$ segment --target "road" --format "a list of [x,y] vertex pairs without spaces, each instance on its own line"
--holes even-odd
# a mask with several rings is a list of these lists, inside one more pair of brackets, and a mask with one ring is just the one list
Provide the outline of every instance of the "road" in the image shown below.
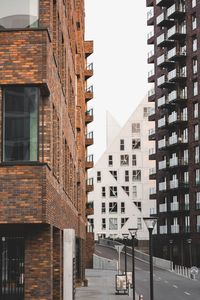
[[[200,300],[200,280],[193,280],[183,277],[172,272],[154,267],[154,300]],[[149,265],[145,262],[136,259],[135,263],[136,287],[136,292],[143,295],[145,300],[149,300]],[[95,253],[99,256],[105,257],[111,259],[118,259],[118,255],[115,249],[105,247],[105,246],[96,245]],[[127,256],[127,261],[128,271],[132,271],[132,261],[131,256]],[[122,253],[121,258],[121,270],[124,271],[124,256]]]

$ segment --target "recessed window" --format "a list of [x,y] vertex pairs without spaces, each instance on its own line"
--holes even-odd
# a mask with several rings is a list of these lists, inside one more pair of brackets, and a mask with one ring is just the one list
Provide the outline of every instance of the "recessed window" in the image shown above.
[[193,114],[194,118],[198,118],[198,103],[197,102],[193,104]]
[[137,218],[137,226],[138,230],[141,230],[142,228],[142,218]]
[[117,218],[109,218],[109,230],[117,230],[118,228],[118,223]]
[[137,197],[137,186],[133,186],[132,189],[133,200],[134,199],[138,198]]
[[196,6],[196,0],[192,0],[192,8]]
[[133,170],[132,173],[132,181],[135,181],[133,182],[137,181],[141,181],[141,170]]
[[1,4],[0,17],[0,29],[8,28],[33,28],[38,27],[39,15],[39,1],[37,0],[6,0]]
[[117,213],[118,207],[117,206],[117,202],[110,202],[109,205],[109,213]]
[[129,165],[129,155],[121,155],[120,158],[120,162],[121,166],[127,165],[125,166]]
[[132,156],[132,166],[136,166],[137,165],[137,161],[136,156],[134,153]]
[[120,149],[121,151],[125,150],[125,144],[124,139],[121,139],[120,142]]
[[117,197],[117,186],[111,186],[109,187],[110,195],[109,193],[110,197]]
[[193,30],[196,29],[197,25],[197,21],[196,14],[193,14],[192,17],[192,28]]
[[132,150],[139,149],[141,148],[141,144],[140,139],[132,139]]
[[140,201],[138,201],[134,202],[134,203],[139,210],[142,211],[142,205]]
[[97,182],[101,182],[101,171],[97,171]]
[[111,166],[113,165],[113,157],[114,156],[110,155],[108,157],[108,165]]
[[197,38],[195,37],[193,37],[192,42],[192,48],[193,52],[197,51]]
[[198,94],[198,83],[199,82],[195,81],[193,83],[193,96],[199,95]]
[[196,185],[199,185],[200,183],[200,169],[196,169],[195,172],[195,181]]
[[193,58],[192,62],[193,66],[193,74],[197,74],[197,58]]
[[140,123],[132,123],[132,133],[135,134],[139,134],[140,132]]
[[4,97],[3,120],[3,161],[38,161],[38,113],[39,91],[37,87],[8,87],[4,89]]
[[106,213],[106,203],[104,202],[102,202],[102,205],[101,210],[102,214]]
[[106,188],[104,187],[102,187],[102,197],[106,197]]
[[104,218],[102,218],[102,227],[101,225],[103,231],[104,230],[106,229],[106,219]]
[[109,171],[114,178],[116,181],[117,179],[117,171]]
[[121,213],[125,213],[125,202],[121,202]]
[[197,146],[194,148],[195,152],[194,150],[195,156],[195,164],[199,163],[200,160],[199,159],[200,150],[199,152],[199,146]]
[[129,182],[129,170],[125,170],[125,182]]
[[129,218],[121,218],[121,228],[125,225]]
[[194,140],[197,141],[199,140],[199,125],[197,124],[195,125],[194,126]]
[[122,188],[126,193],[129,197],[129,186],[122,186]]

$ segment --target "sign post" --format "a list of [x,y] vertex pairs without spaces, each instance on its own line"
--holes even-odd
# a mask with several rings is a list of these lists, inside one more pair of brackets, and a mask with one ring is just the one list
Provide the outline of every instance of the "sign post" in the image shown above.
[[197,267],[195,266],[193,266],[193,268],[192,266],[190,270],[191,278],[195,280],[197,275],[198,275],[199,271]]
[[118,275],[121,273],[120,268],[120,263],[121,263],[120,259],[121,251],[123,250],[124,246],[125,245],[115,245],[115,249],[117,250],[118,254]]

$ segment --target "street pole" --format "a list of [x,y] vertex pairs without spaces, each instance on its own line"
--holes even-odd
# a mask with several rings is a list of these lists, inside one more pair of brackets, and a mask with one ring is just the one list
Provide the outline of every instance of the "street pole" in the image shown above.
[[127,243],[128,235],[130,235],[127,233],[122,234],[122,235],[124,239],[125,251],[125,265],[124,268],[125,266],[124,270],[125,268],[126,283],[126,288],[127,286]]
[[170,246],[170,266],[171,272],[173,269],[173,261],[172,252],[172,248],[173,240],[169,240]]
[[152,247],[152,234],[153,228],[149,228],[149,253],[150,269],[150,300],[153,300],[154,298],[153,282],[153,262]]
[[132,278],[133,294],[133,300],[135,300],[135,250],[134,252],[135,240],[136,233],[138,229],[139,228],[131,228],[130,230],[129,228],[130,235],[131,233],[132,241]]
[[191,269],[192,265],[192,250],[191,245],[192,247],[191,243],[192,245],[192,239],[187,239],[188,244],[189,248],[189,266]]

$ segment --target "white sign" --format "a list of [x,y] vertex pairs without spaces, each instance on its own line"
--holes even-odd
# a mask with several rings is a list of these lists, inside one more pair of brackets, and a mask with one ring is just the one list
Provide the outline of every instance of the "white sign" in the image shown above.
[[122,249],[123,251],[124,245],[115,245],[115,249],[116,249],[118,253],[121,253]]
[[192,266],[194,267],[191,267],[190,273],[192,273],[190,274],[194,276],[198,275],[199,271],[197,267],[196,266]]

